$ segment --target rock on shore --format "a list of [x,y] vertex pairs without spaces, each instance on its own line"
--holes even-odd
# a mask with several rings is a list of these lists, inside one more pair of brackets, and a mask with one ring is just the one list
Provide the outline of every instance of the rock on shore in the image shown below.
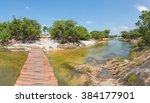
[[84,63],[74,65],[74,66],[78,71],[82,71],[83,72],[87,75],[88,79],[89,86],[90,85],[107,85],[105,86],[112,85],[135,85],[133,86],[142,85],[150,85],[150,50],[148,50],[144,52],[143,51],[141,55],[128,59],[120,58],[116,58],[109,60],[105,63],[101,64],[97,64],[96,60],[92,58],[91,57],[89,61]]

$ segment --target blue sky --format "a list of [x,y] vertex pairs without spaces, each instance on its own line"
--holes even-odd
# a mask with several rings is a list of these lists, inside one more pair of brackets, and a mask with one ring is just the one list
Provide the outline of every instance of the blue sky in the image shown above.
[[95,30],[99,30],[110,29],[112,34],[117,34],[120,32],[118,31],[129,30],[135,28],[135,23],[138,19],[138,16],[142,13],[139,11],[144,10],[149,10],[150,8],[150,0],[0,0],[0,22],[11,20],[14,15],[18,18],[26,17],[31,19],[35,19],[40,23],[49,27],[50,27],[55,20],[63,20],[72,19],[78,22],[78,25],[84,26],[88,28],[89,31]]

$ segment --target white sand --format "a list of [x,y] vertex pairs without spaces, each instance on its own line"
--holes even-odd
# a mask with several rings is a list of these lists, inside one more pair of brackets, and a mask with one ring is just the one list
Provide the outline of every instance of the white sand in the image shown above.
[[59,42],[58,44],[55,40],[49,39],[43,39],[39,40],[33,43],[16,43],[9,47],[6,47],[10,49],[17,48],[24,48],[29,51],[31,48],[32,47],[38,46],[39,47],[43,48],[47,50],[54,49],[56,49],[59,44]]
[[93,40],[88,40],[90,41],[84,40],[79,41],[87,46],[94,45],[95,43],[95,41]]
[[37,41],[34,43],[42,46],[46,49],[47,49],[51,48],[56,49],[59,44],[59,43],[54,40],[50,39],[46,40],[42,39],[43,40]]
[[[24,49],[28,51],[32,48],[30,47],[33,47],[37,46],[43,48],[47,51],[51,49],[55,50],[56,48],[57,50],[57,46],[60,44],[58,42],[49,38],[50,39],[41,39],[33,43],[16,43],[11,46],[10,46],[6,48],[11,49],[15,48],[13,49],[18,48],[26,48]],[[95,44],[95,41],[91,40],[90,41],[82,40],[83,41],[79,41],[82,43],[86,45],[86,46],[90,46]]]

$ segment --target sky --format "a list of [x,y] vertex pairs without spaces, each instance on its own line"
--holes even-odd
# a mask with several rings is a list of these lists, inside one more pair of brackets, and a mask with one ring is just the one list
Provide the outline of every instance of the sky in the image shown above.
[[26,18],[37,20],[41,25],[51,27],[54,21],[57,20],[74,20],[78,22],[78,25],[86,27],[89,31],[96,30],[102,30],[109,29],[111,30],[111,34],[119,34],[120,31],[129,30],[136,28],[135,23],[138,19],[139,15],[141,15],[141,11],[144,10],[150,10],[150,0],[0,0],[0,22],[8,21],[12,20],[13,16],[14,16],[18,18],[28,17]]

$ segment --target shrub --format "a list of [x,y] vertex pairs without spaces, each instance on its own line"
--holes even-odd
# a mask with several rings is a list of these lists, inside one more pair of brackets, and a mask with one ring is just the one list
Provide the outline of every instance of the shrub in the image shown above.
[[140,74],[130,73],[125,79],[125,84],[129,86],[140,86],[144,85],[144,82],[142,78],[140,78]]

